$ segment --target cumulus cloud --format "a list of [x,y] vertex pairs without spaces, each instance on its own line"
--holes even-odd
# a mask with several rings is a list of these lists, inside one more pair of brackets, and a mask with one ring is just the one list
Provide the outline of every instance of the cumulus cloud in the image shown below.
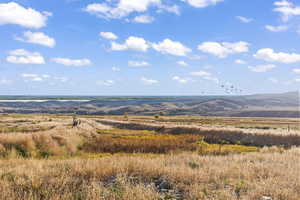
[[124,42],[126,43],[121,44],[114,42],[111,43],[111,50],[116,51],[120,51],[129,50],[145,52],[148,50],[149,46],[149,44],[143,38],[131,36]]
[[217,4],[221,2],[223,2],[223,0],[185,0],[185,2],[186,2],[192,6],[195,7],[199,8],[203,8],[208,6],[212,6]]
[[241,16],[236,16],[236,18],[240,21],[244,23],[249,23],[253,21],[253,19],[251,18],[249,18]]
[[204,71],[200,71],[196,72],[191,72],[190,75],[195,76],[203,77],[208,76],[212,76],[212,74],[208,72]]
[[300,68],[296,68],[298,69],[293,69],[293,72],[297,74],[300,74]]
[[[155,8],[158,13],[164,12],[168,12],[173,13],[180,16],[180,11],[179,6],[175,4],[171,5],[170,4],[171,1],[167,2],[168,1],[156,0],[107,0],[102,3],[96,3],[88,4],[84,9],[84,11],[101,18],[112,19],[120,19],[129,17],[134,14],[139,14],[144,13],[151,8]],[[213,6],[225,0],[180,0],[194,7],[199,8],[203,8],[209,6]],[[141,21],[146,21],[142,19],[144,18],[140,18]]]
[[135,67],[142,67],[149,66],[151,65],[147,62],[143,61],[129,61],[128,64],[128,66]]
[[188,53],[192,51],[191,49],[185,46],[179,42],[170,40],[171,39],[166,39],[161,42],[157,43],[153,43],[152,45],[153,49],[159,52],[164,54],[168,54],[178,56],[187,56]]
[[176,81],[180,83],[185,84],[189,81],[188,80],[180,77],[179,76],[176,76],[172,77],[172,80]]
[[8,2],[10,3],[1,3],[0,6],[0,25],[10,24],[14,24],[29,28],[35,28],[37,29],[46,26],[47,20],[48,17],[52,15],[50,12],[40,12],[35,10],[31,8],[25,8],[18,4],[19,3],[12,2]]
[[288,26],[284,25],[276,26],[266,25],[265,28],[266,29],[272,32],[282,32],[288,30]]
[[241,41],[239,42],[233,43],[225,42],[221,43],[215,42],[205,42],[201,44],[198,46],[198,50],[202,51],[202,52],[211,54],[216,56],[220,58],[225,58],[229,55],[232,54],[236,54],[246,52],[250,51],[249,50],[249,46],[250,44],[246,42]]
[[23,38],[19,37],[15,38],[15,39],[23,42],[37,44],[45,46],[52,48],[54,47],[56,43],[55,39],[52,38],[41,32],[34,32],[28,31],[23,33]]
[[118,38],[118,36],[111,32],[100,32],[100,36],[106,39],[113,40],[119,39]]
[[98,85],[106,86],[109,87],[114,85],[115,83],[115,81],[113,80],[100,80],[96,82]]
[[184,61],[178,61],[177,64],[183,67],[187,67],[189,65]]
[[215,82],[216,83],[220,82],[219,81],[219,79],[209,72],[205,71],[198,71],[196,72],[191,72],[190,75],[193,76],[201,77],[203,79]]
[[297,63],[295,62],[300,62],[300,54],[292,53],[286,53],[280,52],[276,53],[273,49],[269,48],[264,48],[266,49],[261,49],[257,51],[257,52],[254,56],[255,58],[271,62],[278,62],[286,64]]
[[117,4],[115,5],[111,3],[109,3],[110,1],[106,3],[96,3],[87,5],[87,6],[84,10],[89,13],[104,18],[114,18],[116,19],[126,17],[132,13],[134,12],[138,12],[139,13],[147,11],[150,6],[157,6],[161,4],[161,0],[130,0],[132,1],[124,0],[119,0]]
[[141,80],[145,85],[152,85],[157,84],[160,82],[158,80],[150,79],[151,78],[142,77]]
[[0,85],[8,85],[12,83],[13,81],[5,78],[1,78],[0,81]]
[[290,2],[286,0],[281,0],[283,1],[278,1],[274,2],[274,5],[277,6],[290,6],[294,5]]
[[243,60],[239,59],[236,59],[235,62],[237,64],[247,64],[247,62]]
[[120,67],[114,66],[112,68],[113,71],[120,71],[122,69],[118,68]]
[[23,49],[17,49],[9,52],[9,56],[7,56],[6,61],[10,63],[17,64],[45,64],[45,61],[43,57],[40,53],[36,52],[30,52]]
[[177,15],[180,15],[180,10],[179,6],[175,5],[170,6],[166,5],[159,5],[159,8],[157,12],[160,12],[158,13],[165,11],[171,13],[173,13]]
[[133,20],[134,22],[139,23],[145,23],[143,24],[151,23],[155,20],[154,17],[147,15],[138,15],[140,16],[136,16]]
[[296,16],[300,16],[300,6],[296,6],[291,2],[284,0],[280,1],[277,1],[273,4],[277,7],[273,10],[276,12],[280,13],[283,21],[288,21],[291,17]]
[[22,76],[25,80],[30,81],[43,81],[47,79],[51,78],[51,76],[44,74],[43,75],[37,74],[25,74],[27,73],[21,75],[21,78]]
[[67,66],[87,66],[92,64],[92,63],[89,59],[83,58],[85,59],[77,59],[61,58],[52,58],[51,61],[56,62],[54,63],[61,64]]
[[262,65],[254,66],[250,66],[247,68],[254,72],[265,72],[270,70],[276,67],[276,66],[272,64],[267,64],[269,65]]

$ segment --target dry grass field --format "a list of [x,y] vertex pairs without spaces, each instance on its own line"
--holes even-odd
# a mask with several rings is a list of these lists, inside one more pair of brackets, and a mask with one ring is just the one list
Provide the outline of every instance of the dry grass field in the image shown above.
[[160,200],[164,199],[213,200],[300,200],[300,119],[192,117],[183,116],[177,117],[158,116],[154,117],[136,116],[77,116],[82,122],[79,126],[72,128],[72,116],[54,115],[0,115],[0,199],[28,199],[32,200],[49,199],[68,199],[83,200],[88,199],[127,200]]

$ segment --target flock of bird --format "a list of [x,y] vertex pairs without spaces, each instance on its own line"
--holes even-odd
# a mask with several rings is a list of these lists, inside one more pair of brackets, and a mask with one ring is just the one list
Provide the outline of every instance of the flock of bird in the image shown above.
[[226,94],[239,94],[243,92],[243,90],[234,85],[230,84],[229,85],[227,84],[221,84],[220,86],[224,91]]
[[[229,95],[236,95],[241,94],[243,93],[243,89],[242,89],[237,86],[233,84],[228,82],[222,83],[219,82],[218,85],[219,88],[224,91],[224,93],[228,94]],[[201,91],[202,95],[209,94],[203,91],[202,93]]]

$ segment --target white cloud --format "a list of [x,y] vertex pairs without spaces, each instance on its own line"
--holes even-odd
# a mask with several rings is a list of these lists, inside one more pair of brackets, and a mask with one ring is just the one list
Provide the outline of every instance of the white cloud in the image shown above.
[[[157,6],[161,4],[161,0],[129,0],[131,1],[125,0],[119,0],[117,4],[116,5],[104,3],[98,3],[90,4],[84,9],[85,11],[91,13],[89,14],[94,14],[99,17],[106,18],[112,18],[116,19],[126,17],[132,13],[135,12],[139,12],[139,13],[147,11],[150,6]],[[108,3],[113,1],[107,1]]]
[[240,41],[241,42],[231,43],[225,42],[221,43],[215,42],[205,42],[199,45],[198,48],[200,51],[214,55],[220,58],[226,58],[228,55],[233,54],[241,53],[250,51],[249,50],[249,43]]
[[[169,2],[161,0],[106,0],[101,3],[96,3],[88,4],[83,10],[91,14],[101,18],[114,19],[120,19],[124,18],[127,20],[134,14],[142,14],[147,12],[150,8],[154,8],[158,13],[164,12],[168,12],[173,13],[180,16],[180,10],[178,5],[174,4],[175,5],[170,5],[171,0]],[[187,3],[193,7],[202,8],[215,5],[225,0],[180,0],[183,2]],[[168,4],[163,4],[162,2],[166,3]],[[146,21],[141,19],[140,21]],[[139,21],[138,19],[137,17],[137,21]],[[131,21],[133,20],[128,20]]]
[[247,64],[247,62],[243,60],[239,59],[235,60],[235,63],[238,64]]
[[92,3],[94,4],[91,4],[87,5],[87,6],[84,10],[89,13],[92,14],[94,14],[100,17],[107,17],[112,18],[114,17],[109,15],[111,15],[110,13],[112,9],[111,7],[106,4]]
[[157,80],[151,79],[144,77],[142,77],[141,80],[145,85],[152,85],[157,84],[160,82]]
[[148,23],[151,23],[155,20],[154,17],[147,15],[138,15],[140,16],[136,16],[133,20],[134,22],[139,23],[146,23],[144,24]]
[[293,69],[293,72],[297,74],[300,74],[300,68],[296,68],[298,69]]
[[23,49],[17,49],[9,52],[9,56],[6,59],[7,62],[17,64],[45,64],[45,61],[43,57],[40,53],[36,52],[30,52]]
[[114,85],[115,83],[115,81],[113,80],[100,80],[96,82],[98,85],[106,86],[109,87]]
[[25,74],[21,74],[21,76],[26,82],[30,81],[39,82],[45,81],[49,81],[50,84],[53,85],[58,81],[58,82],[65,83],[69,80],[67,77],[59,77],[55,76],[53,77],[49,75],[45,74],[37,74],[27,73],[23,73]]
[[296,16],[300,16],[300,6],[296,6],[291,2],[284,0],[282,1],[278,1],[273,4],[277,7],[273,10],[276,12],[279,12],[282,16],[282,20],[284,21],[288,21],[291,17]]
[[179,76],[175,76],[171,79],[178,82],[184,84],[188,82],[188,80],[180,77]]
[[52,38],[41,32],[36,32],[26,31],[28,32],[24,32],[23,35],[24,38],[20,38],[18,37],[14,39],[24,42],[37,44],[45,46],[52,48],[54,47],[56,43],[55,39]]
[[253,19],[251,18],[249,18],[241,16],[236,16],[237,19],[244,23],[249,23],[253,21]]
[[179,42],[170,40],[171,39],[165,39],[164,41],[157,43],[153,43],[152,46],[155,50],[159,52],[164,54],[168,54],[178,56],[187,56],[188,53],[192,51],[191,49],[185,46]]
[[268,77],[268,81],[269,81],[276,84],[276,83],[280,83],[279,82],[276,78],[271,78],[273,77],[269,78]]
[[200,8],[204,8],[204,7],[216,5],[218,3],[223,2],[223,0],[184,0],[192,6],[195,7]]
[[286,0],[281,0],[283,1],[278,1],[274,2],[274,5],[277,6],[290,6],[294,5],[290,2]]
[[295,77],[294,82],[300,83],[300,78],[296,78]]
[[203,77],[212,76],[212,74],[208,72],[204,71],[199,71],[197,72],[191,72],[190,75],[195,76]]
[[0,4],[0,25],[10,24],[14,24],[29,28],[40,28],[46,26],[47,20],[48,15],[49,17],[49,12],[40,12],[35,10],[31,8],[25,8],[18,4],[14,2],[10,2],[8,3],[4,3]]
[[203,71],[200,71],[196,72],[191,72],[190,75],[193,76],[201,77],[203,79],[215,82],[215,83],[219,83],[219,79],[218,78],[213,76],[210,72]]
[[12,80],[8,80],[8,79],[3,78],[1,79],[0,80],[0,85],[8,85],[12,83],[13,81]]
[[111,32],[100,32],[100,36],[106,39],[113,40],[119,39],[118,38],[118,36]]
[[47,79],[51,78],[51,76],[44,74],[45,75],[35,74],[22,74],[21,77],[25,78],[28,82],[28,80],[31,81],[43,81]]
[[128,64],[128,66],[135,67],[143,67],[151,65],[147,62],[143,61],[129,61]]
[[130,36],[125,42],[124,44],[119,44],[115,42],[112,42],[111,45],[111,50],[116,51],[120,51],[129,50],[145,52],[148,50],[149,46],[147,42],[142,38],[138,37]]
[[121,69],[119,67],[113,66],[112,69],[114,71],[120,71]]
[[54,16],[52,15],[54,14],[48,11],[44,11],[42,12],[45,16],[50,17]]
[[87,66],[92,64],[92,63],[89,59],[83,58],[85,59],[77,59],[61,58],[52,58],[51,61],[56,62],[54,63],[61,64],[67,66]]
[[274,52],[274,50],[269,48],[264,48],[266,49],[261,49],[257,51],[257,52],[254,56],[255,58],[271,62],[278,62],[286,64],[297,63],[295,62],[300,62],[300,54],[292,53],[291,54],[287,53],[280,52],[278,53]]
[[285,25],[276,26],[266,25],[265,28],[266,29],[272,32],[282,32],[288,30],[289,27]]
[[160,12],[158,13],[165,11],[171,13],[173,13],[177,15],[180,15],[180,10],[179,6],[175,5],[170,6],[166,5],[160,5],[159,8],[160,9],[156,12]]
[[265,72],[270,70],[276,67],[275,65],[271,64],[267,65],[262,65],[254,66],[250,66],[247,68],[254,72]]
[[187,67],[189,65],[184,61],[178,61],[177,64],[184,67]]
[[300,28],[299,26],[296,32],[300,35]]
[[66,83],[69,79],[66,77],[53,77],[54,80],[57,80],[64,83],[65,81]]
[[209,65],[204,65],[203,68],[206,69],[211,69],[215,66]]

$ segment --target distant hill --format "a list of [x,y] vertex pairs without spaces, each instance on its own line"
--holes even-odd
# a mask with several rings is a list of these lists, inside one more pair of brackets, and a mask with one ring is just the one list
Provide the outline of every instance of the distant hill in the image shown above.
[[[300,117],[300,96],[298,91],[278,94],[260,94],[240,96],[202,96],[180,97],[28,97],[24,97],[25,102],[20,101],[22,96],[15,97],[18,101],[7,101],[3,99],[15,100],[11,97],[0,97],[0,113],[55,113],[66,114],[70,113],[108,115],[121,115],[125,113],[141,115],[154,115],[162,112],[167,115],[193,115],[216,116],[230,116],[253,117]],[[45,101],[35,101],[37,100],[47,100]]]

